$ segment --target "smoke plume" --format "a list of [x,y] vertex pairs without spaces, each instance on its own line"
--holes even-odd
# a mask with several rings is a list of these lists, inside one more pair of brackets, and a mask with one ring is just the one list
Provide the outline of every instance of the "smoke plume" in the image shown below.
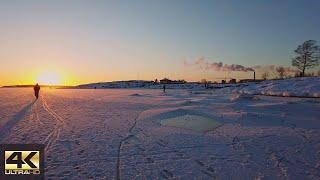
[[188,61],[184,60],[183,61],[183,66],[186,67],[196,67],[202,70],[207,71],[215,71],[220,72],[218,71],[227,72],[237,71],[244,72],[256,71],[267,72],[272,72],[270,73],[277,72],[280,68],[281,70],[282,68],[285,73],[298,73],[297,69],[291,67],[272,65],[257,65],[250,67],[246,67],[242,65],[234,64],[225,64],[221,62],[215,62],[209,61],[204,58],[200,58],[190,63]]
[[224,64],[221,62],[210,62],[208,61],[204,58],[200,58],[198,59],[192,63],[190,63],[185,60],[183,62],[184,67],[195,66],[201,69],[201,70],[208,71],[212,70],[213,71],[225,71],[229,72],[234,71],[243,71],[241,72],[255,71],[254,68],[242,66],[243,65],[233,64]]

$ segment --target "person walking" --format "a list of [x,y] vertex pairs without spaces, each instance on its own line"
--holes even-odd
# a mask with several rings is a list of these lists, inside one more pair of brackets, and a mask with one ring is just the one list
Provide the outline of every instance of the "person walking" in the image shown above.
[[163,91],[165,94],[166,88],[165,83],[163,86]]
[[37,100],[39,96],[40,86],[38,84],[38,82],[34,87],[34,93]]

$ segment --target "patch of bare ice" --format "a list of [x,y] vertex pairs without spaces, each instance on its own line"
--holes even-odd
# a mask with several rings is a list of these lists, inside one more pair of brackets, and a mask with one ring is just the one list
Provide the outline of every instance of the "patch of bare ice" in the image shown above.
[[205,132],[213,129],[222,125],[223,124],[215,120],[200,116],[194,115],[187,115],[189,114],[181,116],[165,119],[160,121],[161,124],[163,125],[176,127],[180,128],[189,129],[199,132]]
[[252,94],[246,94],[235,92],[233,92],[230,97],[229,99],[233,102],[233,101],[244,100],[259,100],[259,97],[256,96]]

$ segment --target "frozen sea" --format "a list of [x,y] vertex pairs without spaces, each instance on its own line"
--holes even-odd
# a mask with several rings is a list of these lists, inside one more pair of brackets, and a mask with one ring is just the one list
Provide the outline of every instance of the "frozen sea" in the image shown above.
[[0,88],[0,143],[41,143],[46,145],[46,175],[46,179],[202,179],[320,179],[320,98],[273,97],[260,95],[243,95],[221,90],[176,90],[170,89],[165,93],[158,89],[41,89],[40,98],[35,102],[32,88]]

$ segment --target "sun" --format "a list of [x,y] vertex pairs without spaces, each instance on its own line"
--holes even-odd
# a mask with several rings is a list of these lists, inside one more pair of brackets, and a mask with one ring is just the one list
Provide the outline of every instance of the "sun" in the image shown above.
[[51,71],[46,71],[48,72],[44,72],[39,75],[36,80],[37,80],[37,83],[44,85],[58,85],[62,83],[61,81],[61,77],[58,73]]

